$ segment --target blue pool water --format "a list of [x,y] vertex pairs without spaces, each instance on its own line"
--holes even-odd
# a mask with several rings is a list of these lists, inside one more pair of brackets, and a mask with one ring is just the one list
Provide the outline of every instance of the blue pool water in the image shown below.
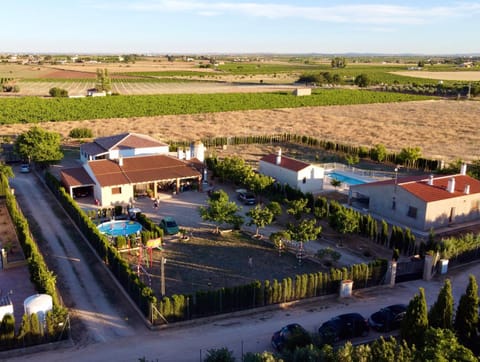
[[326,175],[330,177],[348,185],[357,185],[367,183],[366,181],[358,179],[334,172],[331,172]]
[[142,227],[138,222],[131,221],[125,220],[120,220],[116,221],[111,221],[103,223],[97,226],[97,227],[101,233],[113,236],[115,237],[120,236],[124,236],[134,234],[141,231]]

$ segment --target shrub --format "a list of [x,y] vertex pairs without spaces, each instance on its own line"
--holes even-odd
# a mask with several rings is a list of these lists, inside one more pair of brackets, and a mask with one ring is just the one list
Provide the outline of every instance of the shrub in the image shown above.
[[70,131],[69,136],[73,138],[93,138],[93,132],[91,129],[87,128],[75,128]]
[[68,91],[64,89],[56,87],[54,87],[49,90],[49,92],[50,96],[55,97],[68,97]]

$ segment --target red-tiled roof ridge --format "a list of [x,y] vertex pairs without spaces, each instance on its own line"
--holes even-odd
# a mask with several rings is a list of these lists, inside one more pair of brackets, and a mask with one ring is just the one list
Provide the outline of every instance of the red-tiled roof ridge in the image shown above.
[[[299,160],[298,160],[282,155],[281,156],[281,161],[279,166],[283,168],[291,170],[297,172],[311,165],[307,163]],[[276,165],[276,162],[277,154],[270,154],[265,156],[264,156],[259,160],[263,161]]]
[[[418,198],[426,202],[437,201],[461,196],[465,194],[465,189],[468,184],[469,188],[469,194],[480,194],[480,181],[467,175],[457,174],[451,175],[433,175],[433,185],[428,185],[430,175],[425,175],[401,177],[397,179],[397,186],[407,191]],[[380,185],[393,185],[395,182],[395,178],[386,180],[352,186],[354,188],[370,187]],[[449,181],[453,178],[455,179],[455,187],[454,192],[449,192],[447,189]]]

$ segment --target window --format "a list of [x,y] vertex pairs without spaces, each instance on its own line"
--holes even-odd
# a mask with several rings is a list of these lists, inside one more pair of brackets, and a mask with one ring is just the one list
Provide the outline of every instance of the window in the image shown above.
[[117,194],[121,194],[121,187],[112,187],[111,191],[112,195]]
[[308,178],[304,177],[302,182],[304,183],[302,184],[305,184],[307,180],[307,179]]
[[417,218],[417,208],[415,207],[409,206],[409,207],[407,215],[408,216],[415,219]]
[[396,208],[396,200],[394,196],[392,199],[392,210],[395,210]]

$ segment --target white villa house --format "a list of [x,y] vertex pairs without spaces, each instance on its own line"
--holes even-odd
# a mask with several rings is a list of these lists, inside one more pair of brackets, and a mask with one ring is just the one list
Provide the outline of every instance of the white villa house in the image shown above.
[[267,155],[261,158],[259,162],[259,173],[273,177],[279,184],[287,184],[291,187],[299,190],[305,193],[310,192],[320,192],[323,188],[323,183],[325,172],[324,168],[291,158],[282,155],[280,148],[276,154]]
[[480,181],[466,175],[466,165],[463,165],[459,174],[446,176],[414,176],[350,186],[349,203],[361,207],[369,212],[380,216],[412,229],[422,231],[470,222],[480,222]]
[[[103,206],[110,206],[122,204],[132,204],[136,197],[148,194],[149,190],[155,198],[159,189],[169,187],[179,191],[184,183],[194,184],[201,188],[202,171],[204,167],[203,162],[194,157],[185,157],[181,159],[168,155],[168,145],[158,141],[148,136],[130,133],[98,138],[92,142],[82,145],[80,151],[81,167],[69,168],[61,171],[61,182],[73,198],[80,191],[92,195],[98,205]],[[197,141],[195,149],[200,149]]]

